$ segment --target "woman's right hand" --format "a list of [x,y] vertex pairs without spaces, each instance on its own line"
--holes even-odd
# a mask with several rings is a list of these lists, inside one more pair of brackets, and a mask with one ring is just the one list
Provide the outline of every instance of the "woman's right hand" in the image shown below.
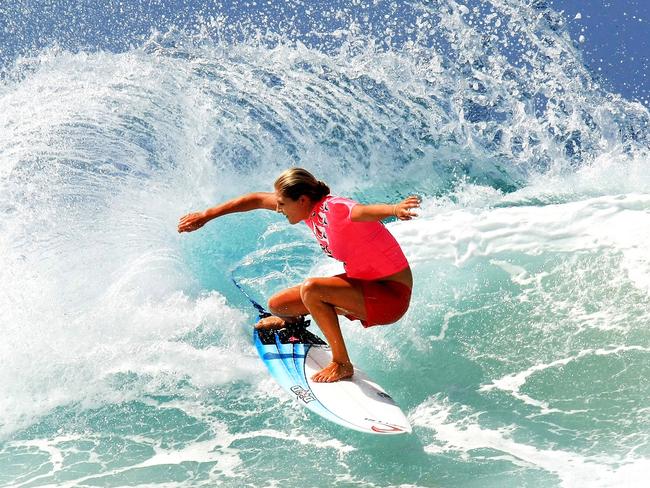
[[195,212],[186,215],[181,218],[178,225],[178,232],[189,232],[194,231],[202,227],[208,220],[203,212]]
[[412,195],[407,198],[393,207],[393,212],[394,216],[400,220],[410,220],[419,215],[416,213],[412,210],[420,207],[420,199],[417,195]]

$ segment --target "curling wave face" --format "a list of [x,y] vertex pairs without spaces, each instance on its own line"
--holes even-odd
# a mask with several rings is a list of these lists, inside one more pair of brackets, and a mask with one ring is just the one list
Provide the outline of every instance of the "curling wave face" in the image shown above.
[[[0,89],[0,319],[2,338],[0,342],[0,484],[166,483],[274,484],[278,470],[303,462],[311,474],[295,474],[294,484],[357,483],[461,486],[479,472],[497,486],[578,486],[585,475],[592,486],[639,486],[648,462],[648,306],[650,266],[646,243],[650,237],[649,114],[645,108],[602,90],[586,69],[556,14],[540,1],[529,6],[495,0],[468,5],[442,0],[404,5],[379,3],[377,12],[324,6],[312,18],[298,17],[293,28],[278,28],[300,8],[286,5],[274,19],[233,22],[234,12],[212,11],[190,27],[166,29],[115,50],[79,49],[70,38],[18,58],[5,68]],[[338,192],[364,201],[393,200],[418,192],[424,199],[419,220],[389,224],[412,264],[416,281],[412,309],[399,324],[369,332],[343,321],[352,357],[403,404],[416,428],[414,438],[398,445],[376,445],[358,434],[339,431],[293,406],[260,370],[245,329],[255,317],[228,282],[231,271],[260,299],[311,274],[337,272],[311,241],[306,228],[288,226],[272,213],[237,214],[214,222],[197,233],[181,237],[175,231],[178,216],[247,191],[268,190],[278,171],[295,163],[309,168]]]

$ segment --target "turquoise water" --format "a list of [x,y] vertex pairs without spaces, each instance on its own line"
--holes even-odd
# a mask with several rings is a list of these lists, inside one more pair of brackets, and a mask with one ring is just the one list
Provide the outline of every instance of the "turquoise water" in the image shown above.
[[[650,295],[650,232],[649,113],[645,107],[605,91],[584,66],[572,42],[545,6],[496,1],[471,7],[444,0],[410,4],[409,26],[394,19],[381,35],[361,25],[292,37],[230,24],[223,18],[204,19],[195,30],[156,32],[118,52],[51,46],[15,60],[0,83],[0,328],[0,486],[165,486],[642,487],[650,465]],[[414,192],[422,197],[421,213],[415,221],[387,223],[412,263],[415,285],[411,310],[398,324],[367,330],[341,319],[352,359],[397,399],[414,427],[413,435],[377,439],[330,424],[294,403],[269,379],[250,342],[254,310],[230,282],[231,273],[259,300],[306,277],[339,272],[340,266],[323,255],[305,225],[289,226],[278,214],[260,211],[224,217],[191,234],[178,235],[178,217],[248,191],[269,191],[280,170],[298,164],[312,170],[338,193],[364,201],[396,201]]]

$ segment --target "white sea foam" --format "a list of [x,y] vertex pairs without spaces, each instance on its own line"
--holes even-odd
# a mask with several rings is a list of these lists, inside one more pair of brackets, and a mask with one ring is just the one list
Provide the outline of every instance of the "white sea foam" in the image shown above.
[[30,483],[40,482],[39,486],[73,487],[86,483],[95,483],[106,478],[114,477],[120,480],[120,475],[135,473],[145,468],[175,466],[185,463],[203,463],[214,464],[209,471],[211,482],[218,484],[227,483],[235,487],[238,479],[251,477],[242,460],[238,443],[259,439],[271,439],[308,447],[316,452],[320,450],[334,452],[341,460],[357,449],[339,440],[304,433],[304,429],[295,429],[284,431],[268,428],[239,432],[231,432],[228,425],[214,417],[214,407],[210,404],[191,401],[168,402],[158,410],[163,416],[165,410],[180,410],[198,421],[206,422],[211,426],[209,439],[189,441],[182,446],[176,445],[172,446],[164,445],[159,438],[136,435],[126,435],[123,439],[137,446],[151,450],[151,455],[144,460],[115,467],[106,467],[101,474],[81,475],[69,481],[50,482],[52,476],[66,469],[74,468],[74,463],[63,466],[65,458],[79,452],[78,445],[85,445],[84,450],[95,463],[104,463],[94,450],[88,451],[88,444],[93,444],[99,452],[104,439],[85,435],[59,435],[46,439],[23,441],[13,441],[8,444],[11,448],[34,448],[47,456],[43,466],[41,473],[28,479]]
[[453,404],[439,396],[435,396],[424,401],[408,416],[413,425],[431,433],[434,441],[424,447],[425,451],[431,454],[458,452],[468,454],[477,449],[490,449],[507,455],[489,456],[490,460],[494,458],[512,460],[513,464],[539,468],[557,476],[563,488],[573,488],[588,486],[596,488],[610,488],[616,486],[628,486],[632,488],[640,488],[646,484],[644,472],[650,465],[646,459],[631,457],[620,459],[614,459],[603,456],[585,456],[579,453],[558,449],[539,447],[519,440],[518,430],[514,425],[498,429],[481,426],[480,415]]
[[546,364],[537,364],[523,371],[505,376],[501,378],[494,380],[489,384],[481,386],[480,391],[487,392],[496,389],[506,391],[516,398],[531,406],[538,407],[542,415],[556,412],[568,414],[574,413],[553,408],[547,401],[537,400],[528,395],[521,393],[521,388],[531,376],[537,373],[546,371],[550,369],[563,367],[572,362],[577,361],[589,356],[596,356],[619,355],[626,352],[635,351],[650,353],[650,348],[638,346],[619,346],[609,349],[587,349],[579,351],[576,355],[556,360]]
[[[447,260],[461,267],[474,258],[490,258],[497,259],[504,254],[519,253],[535,256],[548,253],[612,252],[621,254],[629,278],[640,289],[650,293],[650,257],[643,251],[644,245],[650,238],[650,197],[642,193],[611,195],[557,204],[479,208],[440,207],[424,204],[420,218],[414,221],[397,223],[390,227],[406,250],[411,262],[415,264],[435,260]],[[512,201],[514,197],[505,197],[506,201]]]
[[[145,392],[173,391],[180,380],[190,377],[193,386],[199,389],[230,382],[237,378],[249,379],[258,372],[257,360],[252,354],[241,356],[239,352],[242,337],[239,333],[246,318],[242,313],[228,306],[222,296],[213,293],[195,300],[179,295],[154,303],[131,303],[123,297],[107,302],[73,318],[51,316],[48,326],[23,318],[6,331],[1,348],[6,367],[0,370],[2,381],[2,410],[8,413],[3,418],[2,432],[4,436],[16,429],[30,424],[35,418],[60,406],[75,403],[89,407],[108,402],[122,402],[138,397]],[[196,346],[181,340],[189,334],[205,346]],[[216,345],[210,345],[212,335],[224,338]],[[34,330],[28,339],[25,335],[28,329]]]

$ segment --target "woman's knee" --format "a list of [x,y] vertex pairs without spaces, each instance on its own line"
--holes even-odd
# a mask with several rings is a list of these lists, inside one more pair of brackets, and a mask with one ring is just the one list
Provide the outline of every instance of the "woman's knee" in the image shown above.
[[320,287],[319,278],[306,278],[301,285],[300,290],[300,294],[303,302],[307,302],[318,296],[318,291]]
[[279,292],[270,297],[267,304],[269,310],[272,314],[282,316],[287,315],[294,315],[301,314],[304,307],[301,300],[299,287],[292,287]]
[[270,312],[277,315],[281,310],[286,301],[283,298],[283,293],[281,292],[270,297],[267,304]]

